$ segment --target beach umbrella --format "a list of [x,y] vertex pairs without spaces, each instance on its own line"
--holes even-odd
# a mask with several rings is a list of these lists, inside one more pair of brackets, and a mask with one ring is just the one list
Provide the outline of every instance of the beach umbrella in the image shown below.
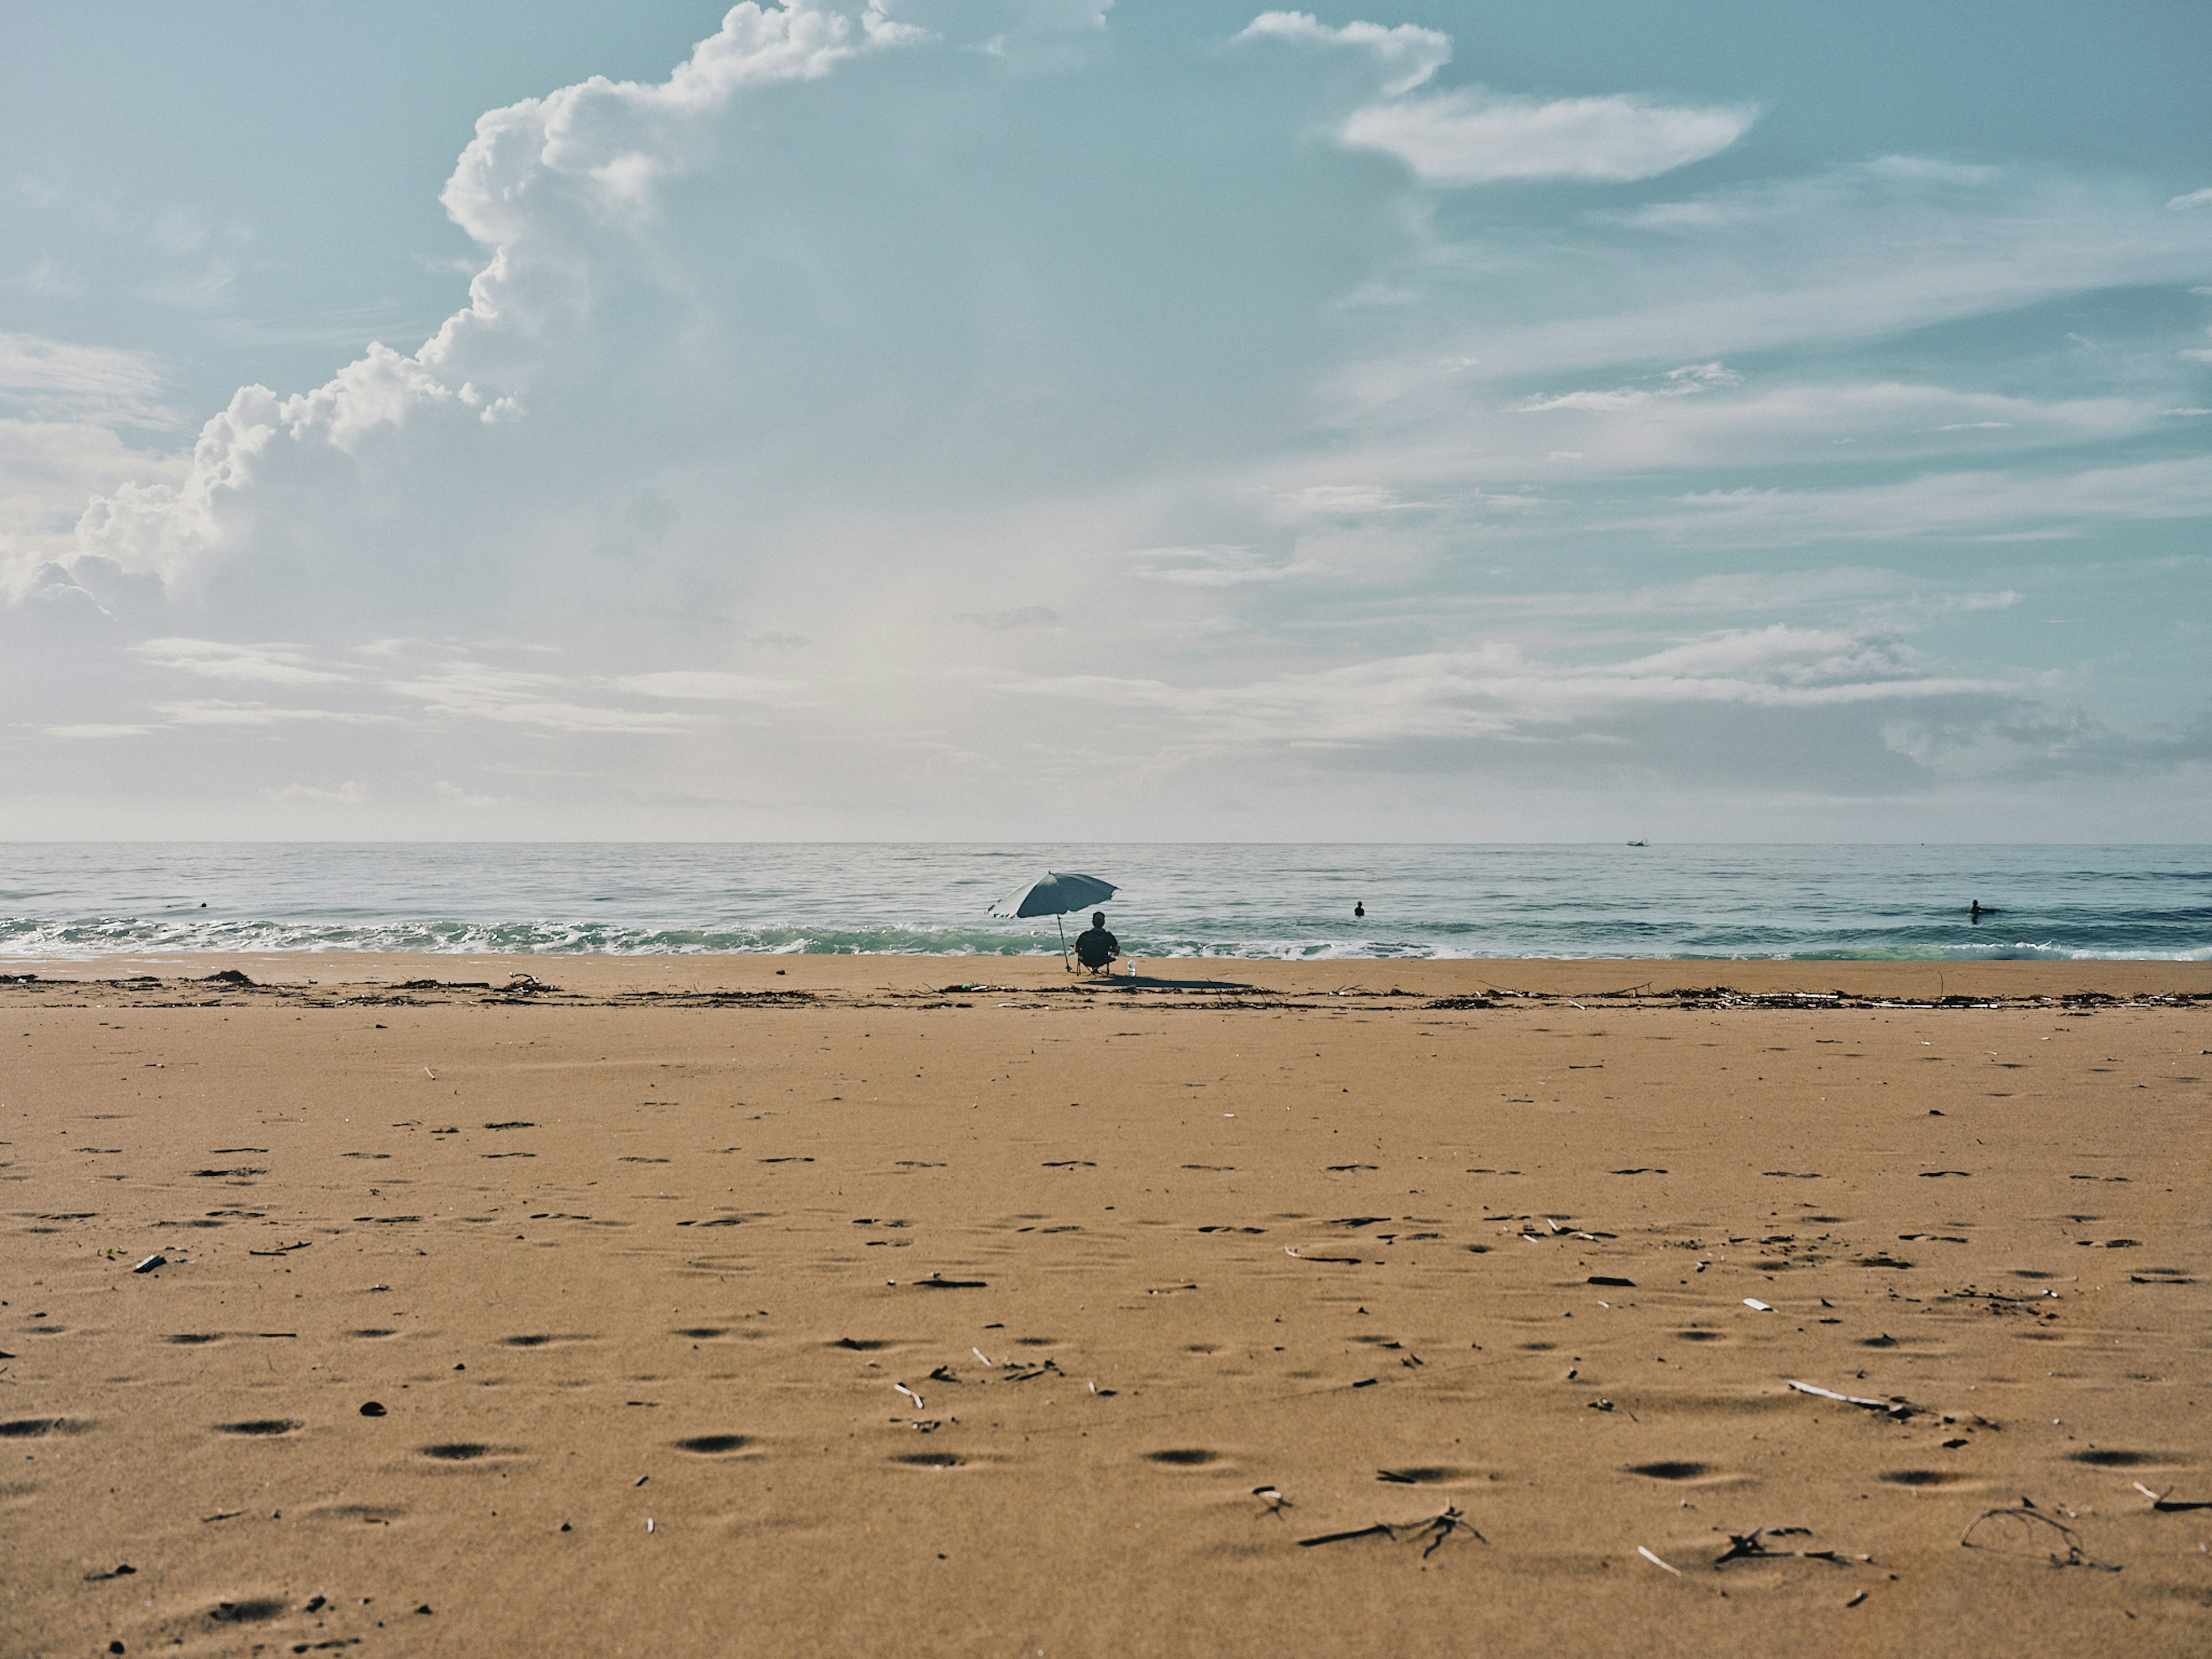
[[988,908],[990,915],[1004,918],[1020,919],[1054,915],[1060,931],[1066,966],[1067,948],[1064,924],[1057,920],[1066,913],[1100,904],[1113,897],[1118,890],[1115,884],[1088,874],[1048,872]]

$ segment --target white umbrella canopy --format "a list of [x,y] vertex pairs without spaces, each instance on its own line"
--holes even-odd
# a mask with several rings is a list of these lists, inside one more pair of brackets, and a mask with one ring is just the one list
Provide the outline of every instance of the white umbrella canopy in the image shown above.
[[[1101,878],[1083,873],[1048,872],[988,908],[988,914],[1003,918],[1019,919],[1052,915],[1056,918],[1066,913],[1102,903],[1113,897],[1118,890],[1115,885]],[[1066,960],[1067,945],[1063,925],[1060,930],[1064,965],[1073,970]]]
[[988,914],[1002,918],[1019,919],[1061,915],[1104,902],[1119,890],[1115,884],[1089,874],[1048,872],[990,906]]

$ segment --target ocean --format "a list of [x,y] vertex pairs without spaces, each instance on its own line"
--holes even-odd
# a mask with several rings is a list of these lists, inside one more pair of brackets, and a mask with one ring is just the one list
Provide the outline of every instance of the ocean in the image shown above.
[[0,843],[0,957],[221,951],[1046,953],[1060,948],[1052,921],[997,921],[988,905],[1045,869],[1093,873],[1121,885],[1109,920],[1130,955],[1300,959],[1443,957],[1917,958],[1935,960],[2212,957],[2212,848],[2202,847],[1954,846],[1273,845]]

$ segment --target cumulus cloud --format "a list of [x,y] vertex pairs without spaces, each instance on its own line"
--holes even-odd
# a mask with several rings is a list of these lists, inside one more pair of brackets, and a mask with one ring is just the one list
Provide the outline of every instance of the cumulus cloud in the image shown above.
[[23,596],[35,585],[40,567],[71,557],[79,550],[73,532],[89,499],[143,481],[175,483],[183,477],[189,464],[183,458],[151,453],[126,443],[115,428],[90,422],[0,418],[0,601]]
[[545,334],[587,309],[589,259],[580,248],[612,221],[647,215],[695,144],[686,139],[738,97],[778,83],[817,80],[859,53],[921,41],[923,31],[894,21],[874,3],[858,9],[807,0],[768,8],[744,0],[663,83],[615,82],[599,77],[483,115],[441,197],[450,217],[490,255],[471,284],[471,301],[412,355],[377,344],[318,389],[283,398],[259,386],[243,387],[202,432],[185,478],[129,484],[92,503],[77,528],[82,548],[175,584],[190,581],[255,526],[257,496],[285,482],[328,478],[333,461],[362,459],[365,443],[402,427],[494,424],[521,415]]
[[1446,186],[1551,179],[1619,182],[1650,178],[1718,154],[1735,143],[1757,119],[1753,107],[1669,106],[1629,94],[1546,100],[1470,88],[1370,106],[1352,114],[1341,130],[1346,143],[1395,155],[1425,181]]

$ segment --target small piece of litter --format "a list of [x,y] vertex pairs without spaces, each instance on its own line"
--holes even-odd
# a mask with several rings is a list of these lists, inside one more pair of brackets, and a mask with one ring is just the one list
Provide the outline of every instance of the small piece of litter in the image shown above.
[[131,1271],[137,1274],[147,1273],[167,1263],[167,1256],[158,1252],[148,1256],[135,1265]]
[[655,1529],[654,1521],[649,1517],[646,1522],[646,1530],[650,1534],[653,1533]]
[[647,1483],[650,1478],[649,1474],[640,1475],[633,1484],[634,1488],[640,1487]]
[[983,1355],[979,1348],[971,1346],[971,1352],[975,1353],[979,1361],[988,1367],[994,1364]]
[[1743,1305],[1758,1311],[1773,1311],[1771,1305],[1755,1298],[1747,1297],[1743,1299]]
[[1847,1608],[1855,1607],[1868,1600],[1869,1592],[1861,1589],[1843,1605]]
[[895,1389],[913,1401],[917,1410],[926,1409],[926,1404],[922,1396],[917,1392],[908,1388],[902,1383],[894,1382]]
[[1788,1386],[1793,1390],[1839,1402],[1875,1409],[1887,1409],[1889,1402],[1882,1400],[1850,1395],[1796,1380],[1789,1380]]
[[1684,1576],[1680,1571],[1665,1561],[1647,1547],[1639,1546],[1637,1553],[1648,1561],[1678,1577]]

